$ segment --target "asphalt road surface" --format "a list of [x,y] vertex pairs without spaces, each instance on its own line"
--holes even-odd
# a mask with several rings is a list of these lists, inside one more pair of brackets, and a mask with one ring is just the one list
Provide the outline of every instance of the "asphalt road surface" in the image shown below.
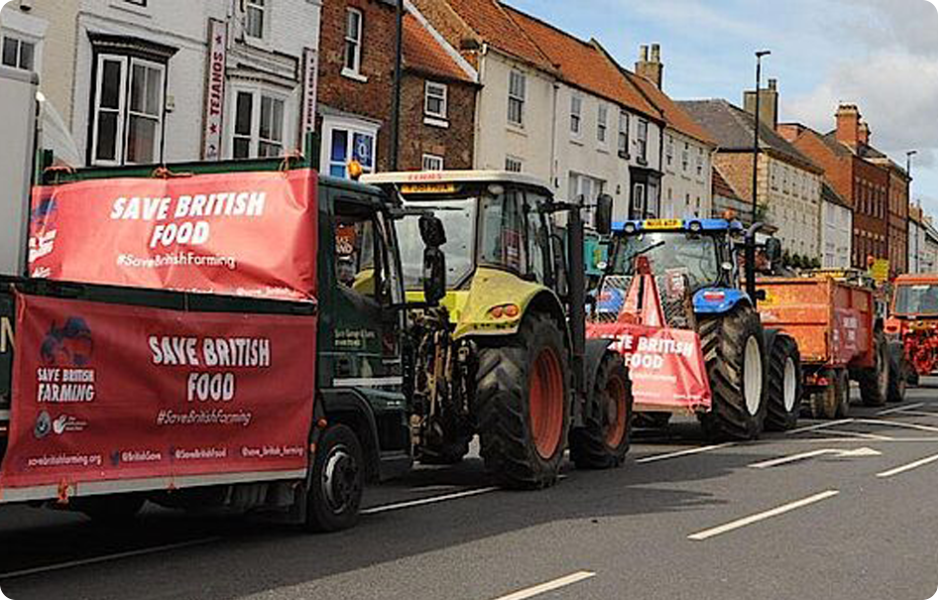
[[493,489],[477,458],[456,467],[416,469],[406,480],[367,491],[367,513],[357,529],[332,535],[307,535],[287,526],[226,516],[196,516],[149,508],[135,526],[119,530],[98,529],[77,515],[21,508],[0,509],[0,589],[13,600],[78,599],[281,600],[292,599],[520,600],[527,599],[842,599],[925,600],[934,596],[938,582],[938,378],[909,393],[905,403],[876,410],[853,405],[849,421],[803,421],[795,432],[768,435],[756,443],[707,445],[694,422],[679,420],[666,432],[638,431],[626,466],[609,472],[584,472],[568,467],[560,484],[542,492],[510,492]]

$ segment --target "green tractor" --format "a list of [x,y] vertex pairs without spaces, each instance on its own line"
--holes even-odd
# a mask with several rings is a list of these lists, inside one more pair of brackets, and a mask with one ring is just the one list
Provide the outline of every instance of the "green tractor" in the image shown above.
[[[569,447],[572,460],[581,468],[607,468],[621,465],[629,447],[632,397],[629,375],[622,359],[604,340],[586,340],[582,204],[555,201],[547,184],[512,172],[448,172],[444,173],[394,173],[369,176],[362,179],[402,199],[406,215],[399,225],[403,271],[409,304],[427,302],[426,308],[412,312],[415,378],[411,424],[417,457],[425,463],[454,463],[463,458],[474,435],[479,434],[481,455],[488,469],[507,487],[534,488],[549,486],[557,480],[565,450]],[[433,214],[443,221],[446,234],[441,257],[426,256],[418,234],[420,214]],[[445,269],[446,297],[426,298],[423,292],[426,271]],[[611,198],[603,197],[595,208],[597,230],[609,232],[611,225]],[[567,240],[557,232],[555,217],[566,215]]]

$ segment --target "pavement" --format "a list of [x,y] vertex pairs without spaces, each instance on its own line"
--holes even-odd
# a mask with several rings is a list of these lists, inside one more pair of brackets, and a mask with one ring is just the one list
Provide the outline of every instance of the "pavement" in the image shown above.
[[568,464],[558,486],[539,492],[512,492],[495,489],[476,457],[454,467],[419,467],[404,480],[367,490],[365,515],[357,529],[330,535],[308,535],[290,526],[237,516],[187,514],[149,507],[135,525],[118,530],[97,528],[78,515],[20,507],[0,509],[0,589],[12,599],[229,600],[359,599],[456,600],[641,599],[744,600],[817,599],[926,600],[936,594],[938,580],[938,379],[928,378],[902,404],[876,409],[853,405],[849,419],[833,421],[802,420],[796,430],[745,444],[707,444],[693,420],[678,420],[666,431],[637,430],[626,466],[612,471],[578,471]]

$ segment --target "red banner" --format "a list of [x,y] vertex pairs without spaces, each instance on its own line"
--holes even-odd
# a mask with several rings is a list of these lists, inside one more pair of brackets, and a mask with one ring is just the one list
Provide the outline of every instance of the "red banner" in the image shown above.
[[315,317],[183,312],[30,296],[18,296],[10,443],[0,471],[0,489],[47,485],[72,486],[80,482],[305,470],[314,394]]
[[629,368],[634,400],[633,410],[637,412],[653,411],[687,413],[710,410],[711,404],[711,393],[699,337],[694,331],[636,325],[621,323],[589,323],[588,328],[588,337],[614,340],[612,348],[623,355]]
[[279,172],[256,172],[174,177],[167,179],[122,178],[90,181],[33,189],[30,228],[29,270],[33,277],[89,283],[308,301],[315,294],[317,237],[316,173],[308,169]]

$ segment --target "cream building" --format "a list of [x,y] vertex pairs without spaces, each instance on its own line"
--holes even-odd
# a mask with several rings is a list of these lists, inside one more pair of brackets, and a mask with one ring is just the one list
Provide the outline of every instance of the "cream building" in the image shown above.
[[[822,218],[822,188],[823,170],[802,154],[775,132],[774,122],[762,122],[759,128],[760,148],[758,167],[758,203],[761,211],[756,217],[777,229],[776,234],[789,254],[821,260]],[[720,147],[714,159],[721,173],[748,205],[752,202],[753,146],[755,119],[752,114],[723,100],[704,100],[678,103],[707,130]]]

